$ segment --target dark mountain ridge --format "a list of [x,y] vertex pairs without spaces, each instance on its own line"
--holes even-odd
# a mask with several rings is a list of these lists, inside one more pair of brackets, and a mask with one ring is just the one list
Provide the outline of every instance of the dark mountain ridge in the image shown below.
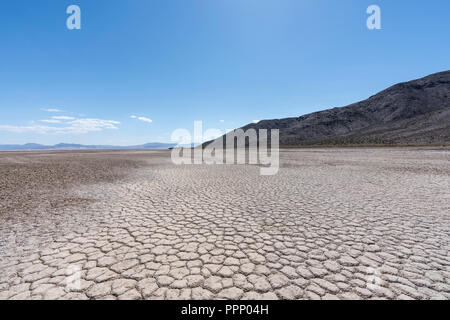
[[321,111],[293,118],[266,120],[246,125],[241,129],[280,129],[280,146],[336,145],[387,145],[450,144],[450,71],[445,71],[419,79],[394,85],[363,101],[352,104],[348,106]]

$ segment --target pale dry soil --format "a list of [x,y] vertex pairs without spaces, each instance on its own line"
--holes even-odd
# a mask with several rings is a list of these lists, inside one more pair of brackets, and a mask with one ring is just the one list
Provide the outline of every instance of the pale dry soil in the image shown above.
[[309,149],[281,151],[281,167],[277,176],[259,176],[259,167],[251,165],[192,165],[176,166],[171,163],[169,151],[75,152],[0,152],[0,299],[450,299],[449,225],[450,211],[450,149],[381,148],[377,149]]

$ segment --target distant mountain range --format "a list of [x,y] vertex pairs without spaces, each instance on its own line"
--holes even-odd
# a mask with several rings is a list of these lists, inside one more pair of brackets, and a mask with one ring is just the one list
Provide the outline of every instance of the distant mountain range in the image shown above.
[[0,150],[6,151],[27,150],[135,150],[135,149],[139,150],[143,149],[147,150],[156,149],[166,149],[171,148],[175,146],[175,144],[161,143],[156,142],[154,143],[149,143],[141,145],[129,146],[98,145],[90,145],[74,144],[62,143],[51,146],[43,145],[39,144],[31,143],[20,145],[0,145]]
[[363,101],[344,107],[331,109],[313,113],[294,118],[266,120],[246,125],[241,129],[280,129],[280,146],[344,145],[411,145],[450,144],[450,71],[444,71],[416,80],[397,84]]

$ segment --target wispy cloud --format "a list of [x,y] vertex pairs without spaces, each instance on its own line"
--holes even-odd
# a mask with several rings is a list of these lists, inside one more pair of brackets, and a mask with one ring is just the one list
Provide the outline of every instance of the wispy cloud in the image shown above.
[[88,118],[86,119],[79,119],[68,122],[72,125],[67,128],[74,133],[85,133],[93,131],[101,131],[105,129],[118,129],[117,125],[121,123],[118,121],[111,120],[93,119]]
[[152,123],[153,121],[151,119],[144,117],[138,117],[138,120],[149,123]]
[[43,119],[45,120],[40,120],[40,122],[49,123],[55,124],[57,123],[61,123],[61,121],[60,120],[52,119]]
[[40,133],[46,133],[52,130],[53,128],[54,127],[42,126],[38,125],[24,126],[3,125],[2,125],[0,125],[0,131],[4,131],[16,133],[25,133],[29,132]]
[[43,108],[40,110],[53,113],[58,113],[63,112],[65,111],[55,108]]
[[219,120],[219,122],[224,123],[226,121],[224,120]]
[[76,119],[74,117],[66,116],[52,116],[52,119],[61,120],[72,120]]
[[139,120],[144,122],[151,123],[153,122],[153,120],[149,118],[141,116],[131,115],[130,118]]
[[26,132],[45,134],[49,133],[62,134],[82,134],[92,132],[96,132],[104,130],[113,130],[118,129],[119,121],[98,119],[88,118],[83,119],[76,119],[65,122],[63,126],[54,126],[36,125],[22,126],[4,125],[0,125],[0,131],[6,131],[16,133],[28,133]]

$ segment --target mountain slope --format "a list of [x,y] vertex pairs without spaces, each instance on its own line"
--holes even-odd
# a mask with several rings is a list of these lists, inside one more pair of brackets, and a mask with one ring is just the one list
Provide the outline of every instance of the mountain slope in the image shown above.
[[280,129],[280,146],[322,145],[353,145],[376,144],[450,144],[450,71],[440,72],[423,78],[395,85],[363,101],[345,107],[335,108],[306,115],[296,118],[290,118],[260,121],[259,123],[246,125],[243,129]]

